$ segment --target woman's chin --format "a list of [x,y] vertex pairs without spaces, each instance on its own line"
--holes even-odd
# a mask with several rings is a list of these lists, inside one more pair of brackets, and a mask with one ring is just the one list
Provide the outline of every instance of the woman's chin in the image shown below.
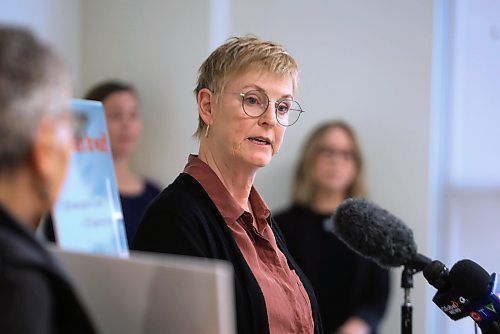
[[261,168],[267,166],[270,162],[272,158],[272,156],[270,155],[258,154],[260,155],[253,156],[250,160],[251,164],[256,167],[259,168]]
[[112,149],[113,156],[126,158],[132,155],[135,149],[135,145],[133,146],[116,146],[113,148]]

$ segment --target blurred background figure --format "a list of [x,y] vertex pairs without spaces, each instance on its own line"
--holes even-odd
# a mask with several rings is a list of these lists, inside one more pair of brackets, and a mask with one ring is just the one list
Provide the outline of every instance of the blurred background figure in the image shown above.
[[160,193],[160,188],[151,181],[135,173],[130,167],[129,160],[137,145],[142,132],[142,123],[140,115],[140,100],[136,89],[131,85],[118,81],[108,81],[92,87],[84,98],[91,100],[101,101],[104,107],[112,152],[114,166],[124,217],[127,238],[130,246],[134,237],[142,215],[153,198]]
[[[135,234],[141,217],[149,203],[160,192],[160,188],[151,181],[133,172],[130,167],[129,160],[137,145],[142,132],[142,122],[140,116],[140,100],[136,89],[131,85],[118,81],[106,81],[91,88],[83,98],[103,102],[112,152],[114,168],[123,212],[127,239],[130,246]],[[48,239],[54,241],[54,235],[52,223],[48,222],[46,226],[46,235]]]
[[53,257],[35,237],[35,230],[41,218],[54,204],[65,175],[73,143],[71,120],[67,102],[70,95],[69,79],[61,60],[47,47],[39,42],[27,31],[17,28],[0,26],[0,332],[7,333],[94,333],[86,314],[65,275]]
[[386,307],[389,290],[389,273],[371,261],[356,254],[332,233],[333,224],[330,218],[339,204],[348,197],[361,197],[366,195],[362,177],[362,159],[360,149],[353,131],[349,125],[340,121],[334,121],[320,126],[312,132],[306,141],[295,172],[291,207],[275,216],[284,236],[288,247],[292,255],[311,282],[319,303],[325,333],[352,334],[362,334],[375,333]]

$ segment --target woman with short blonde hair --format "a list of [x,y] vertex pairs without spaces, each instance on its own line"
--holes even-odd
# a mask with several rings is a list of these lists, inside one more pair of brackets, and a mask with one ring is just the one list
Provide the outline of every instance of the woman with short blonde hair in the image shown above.
[[281,45],[252,36],[231,38],[212,53],[200,67],[196,94],[199,118],[196,136],[200,143],[198,155],[190,155],[183,172],[150,206],[142,221],[133,244],[134,249],[226,260],[232,264],[234,269],[237,325],[238,333],[322,333],[321,324],[314,294],[303,274],[289,254],[281,235],[272,220],[269,208],[253,185],[257,170],[267,165],[279,150],[287,127],[295,124],[303,111],[295,99],[298,73],[297,63]]

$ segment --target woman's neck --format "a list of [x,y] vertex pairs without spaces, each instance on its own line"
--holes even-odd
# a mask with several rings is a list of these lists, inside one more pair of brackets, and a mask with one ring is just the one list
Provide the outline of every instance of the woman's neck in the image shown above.
[[133,194],[140,193],[143,188],[143,180],[136,174],[130,169],[127,158],[122,157],[113,157],[113,161],[117,184],[119,192],[123,194]]
[[325,214],[329,214],[333,213],[336,209],[342,202],[345,198],[345,194],[340,192],[318,191],[314,197],[311,206],[313,210],[319,213]]
[[200,145],[199,159],[206,163],[214,172],[232,196],[244,210],[251,212],[249,201],[250,192],[253,184],[256,170],[248,170],[238,168],[228,160],[222,159],[218,159],[211,153],[213,152],[204,149],[203,145]]
[[41,218],[44,213],[49,210],[49,204],[44,202],[42,198],[40,198],[40,192],[44,190],[43,188],[38,191],[33,188],[39,183],[32,179],[32,174],[27,170],[22,170],[12,175],[8,175],[0,176],[0,204],[13,216],[21,223],[33,230],[38,226]]

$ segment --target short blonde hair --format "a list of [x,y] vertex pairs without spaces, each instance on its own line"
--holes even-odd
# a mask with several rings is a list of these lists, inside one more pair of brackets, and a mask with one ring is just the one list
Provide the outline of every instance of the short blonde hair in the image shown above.
[[321,146],[321,142],[327,132],[334,128],[338,128],[344,131],[350,138],[353,144],[353,150],[357,171],[355,179],[347,191],[346,198],[353,197],[363,197],[367,196],[363,178],[363,161],[360,147],[353,129],[346,122],[337,120],[319,126],[310,134],[303,147],[295,172],[293,184],[292,199],[295,203],[299,203],[306,206],[311,205],[317,190],[313,181],[313,165]]
[[[199,91],[204,88],[211,90],[216,96],[219,99],[227,83],[237,75],[251,69],[249,68],[267,71],[284,76],[288,76],[292,79],[294,92],[297,88],[298,82],[298,65],[291,55],[280,45],[270,41],[262,40],[252,35],[248,35],[243,37],[232,37],[210,54],[200,67],[195,94],[197,97]],[[199,138],[207,126],[199,116],[198,128],[194,135],[195,137]]]

